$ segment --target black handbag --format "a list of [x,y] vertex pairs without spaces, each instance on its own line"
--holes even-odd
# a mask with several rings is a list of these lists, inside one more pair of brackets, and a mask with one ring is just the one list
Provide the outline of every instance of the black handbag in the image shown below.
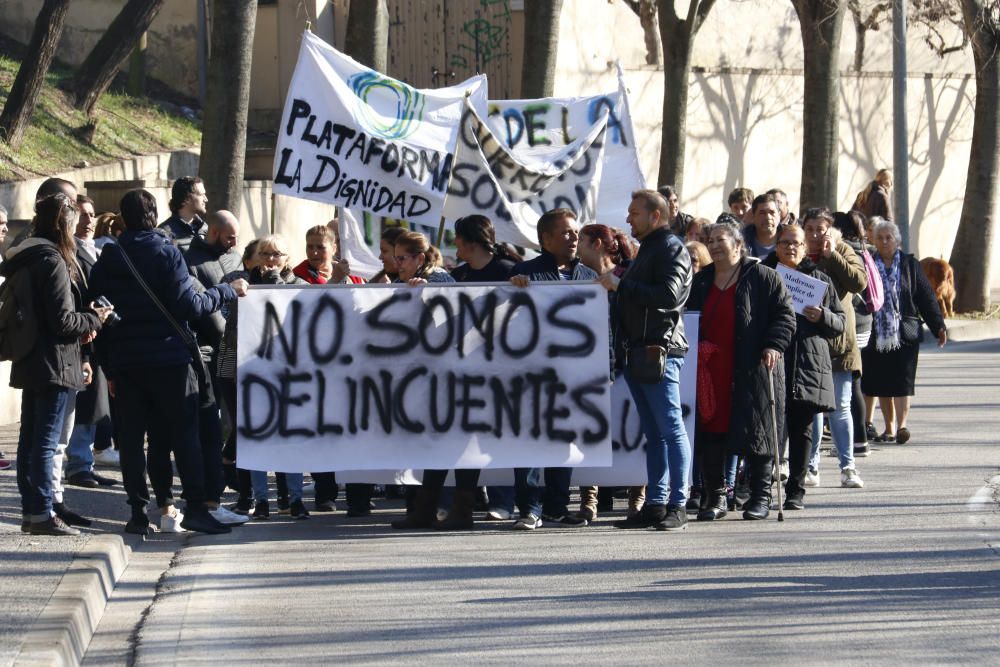
[[[627,348],[626,369],[630,378],[638,382],[649,384],[656,384],[663,380],[666,370],[667,351],[662,345],[642,345]],[[647,307],[644,320],[643,340],[645,338],[648,321],[648,309]]]
[[923,338],[922,324],[919,318],[914,316],[902,316],[900,324],[900,338],[901,342],[912,344],[922,342]]
[[123,248],[118,246],[124,261],[136,280],[181,338],[188,350],[192,358],[191,364],[198,380],[199,392],[199,406],[203,408],[212,406],[216,402],[208,369],[200,349],[195,339],[190,332],[181,326],[166,308],[141,276]]

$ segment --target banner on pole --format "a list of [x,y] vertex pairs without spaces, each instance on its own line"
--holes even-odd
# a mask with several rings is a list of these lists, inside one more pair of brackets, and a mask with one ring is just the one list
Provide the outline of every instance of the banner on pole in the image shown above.
[[575,212],[580,225],[596,221],[596,204],[603,166],[608,114],[605,110],[597,122],[587,128],[587,133],[566,146],[550,146],[520,153],[508,148],[474,108],[468,103],[462,120],[452,177],[443,215],[451,221],[476,212],[492,219],[498,241],[507,241],[519,246],[538,247],[537,222],[542,213],[555,208],[567,208]]
[[356,210],[428,224],[439,223],[454,159],[454,149],[465,103],[485,111],[487,88],[485,75],[478,75],[452,87],[421,90],[363,66],[340,52],[306,30],[285,103],[276,148],[274,170],[274,193],[320,201]]
[[239,303],[237,422],[241,468],[290,472],[422,468],[506,468],[530,466],[609,466],[612,460],[608,366],[607,293],[598,284],[560,283],[519,288],[510,285],[388,286],[254,287]]

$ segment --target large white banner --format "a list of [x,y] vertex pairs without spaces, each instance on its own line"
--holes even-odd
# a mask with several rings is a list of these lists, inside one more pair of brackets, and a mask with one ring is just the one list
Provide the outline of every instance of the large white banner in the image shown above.
[[[571,484],[578,486],[637,486],[647,484],[645,448],[646,444],[628,386],[624,378],[618,374],[611,389],[611,431],[613,455],[611,467],[593,468],[574,467]],[[685,333],[690,345],[680,375],[680,395],[686,432],[693,450],[695,434],[695,417],[697,370],[697,347],[700,312],[684,314]],[[340,483],[420,484],[423,470],[383,470],[379,471],[354,471],[336,474]],[[490,486],[513,486],[513,470],[492,469],[481,472],[480,484]],[[454,486],[454,475],[450,471],[446,483]]]
[[471,106],[486,112],[487,82],[483,74],[447,88],[420,90],[364,66],[341,53],[307,30],[303,36],[298,61],[291,81],[278,133],[274,169],[274,192],[415,222],[438,224],[454,159],[454,149],[466,99]]
[[461,127],[444,214],[450,221],[471,214],[484,214],[492,220],[498,241],[507,241],[519,246],[538,247],[537,220],[546,211],[557,208],[567,208],[575,212],[580,225],[596,221],[596,203],[601,180],[608,117],[607,110],[583,135],[567,146],[551,146],[520,154],[507,147],[472,106],[467,104]]
[[587,97],[563,98],[548,98],[529,100],[489,100],[486,121],[496,136],[519,158],[545,152],[553,147],[567,146],[586,135],[604,114],[608,114],[606,140],[596,205],[596,222],[628,231],[625,219],[632,192],[645,186],[645,179],[641,170],[624,81],[619,74],[619,90],[605,94]]
[[611,407],[608,360],[607,295],[600,285],[584,283],[554,283],[522,289],[509,285],[387,286],[255,286],[239,303],[237,428],[240,440],[238,464],[243,468],[289,472],[421,468],[503,468],[537,466],[610,466],[612,461]]

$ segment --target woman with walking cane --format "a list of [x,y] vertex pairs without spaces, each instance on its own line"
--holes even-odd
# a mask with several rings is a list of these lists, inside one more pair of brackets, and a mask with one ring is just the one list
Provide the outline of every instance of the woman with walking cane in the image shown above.
[[[697,519],[705,521],[720,519],[727,514],[725,474],[726,454],[745,455],[751,493],[750,499],[744,506],[743,519],[756,520],[767,518],[770,508],[773,459],[780,429],[774,415],[784,413],[784,368],[780,357],[788,347],[795,332],[795,317],[790,298],[779,275],[773,270],[746,256],[742,234],[738,226],[730,223],[720,223],[708,227],[708,248],[714,263],[695,275],[687,307],[691,311],[701,311],[698,368],[697,431],[695,454],[700,462],[705,491]],[[775,406],[770,405],[769,397],[772,393]]]

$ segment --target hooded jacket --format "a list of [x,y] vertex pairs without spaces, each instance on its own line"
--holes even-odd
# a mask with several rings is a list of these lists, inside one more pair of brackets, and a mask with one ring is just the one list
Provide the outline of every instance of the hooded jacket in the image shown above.
[[50,384],[81,391],[84,387],[81,365],[81,350],[80,337],[92,331],[100,331],[102,322],[94,312],[76,312],[69,271],[55,244],[45,238],[31,237],[8,251],[0,272],[6,279],[21,271],[28,271],[27,277],[32,287],[33,308],[38,325],[38,340],[33,350],[22,359],[11,364],[10,387],[24,389],[41,389]]

